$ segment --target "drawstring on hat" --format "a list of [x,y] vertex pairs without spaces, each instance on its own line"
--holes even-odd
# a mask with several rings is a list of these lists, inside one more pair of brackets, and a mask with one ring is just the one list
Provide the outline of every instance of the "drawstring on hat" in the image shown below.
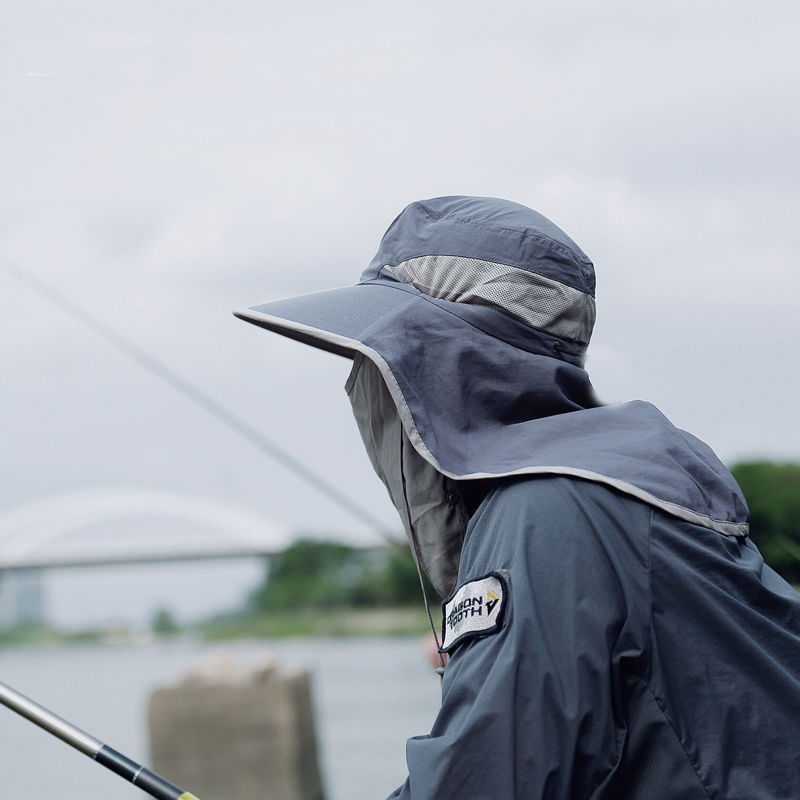
[[[419,579],[428,620],[431,628],[436,645],[439,665],[433,670],[442,678],[446,667],[441,649],[441,643],[433,620],[423,574],[420,566],[421,560],[413,525],[411,521],[412,517],[406,486],[405,474],[401,469],[402,483],[402,492],[411,529],[408,537],[410,542]],[[402,464],[402,454],[405,446],[404,437],[401,430],[401,437],[400,451]]]

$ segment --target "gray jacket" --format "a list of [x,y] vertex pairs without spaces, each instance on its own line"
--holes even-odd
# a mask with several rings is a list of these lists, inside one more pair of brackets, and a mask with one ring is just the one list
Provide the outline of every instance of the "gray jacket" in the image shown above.
[[667,798],[671,800],[797,800],[800,796],[800,596],[765,564],[753,543],[698,526],[600,483],[564,476],[533,476],[505,482],[491,492],[469,523],[457,582],[461,588],[492,574],[503,584],[502,599],[492,626],[465,632],[451,647],[451,659],[444,676],[442,708],[429,735],[408,740],[409,779],[390,797],[396,800],[501,800],[545,798],[552,800]]

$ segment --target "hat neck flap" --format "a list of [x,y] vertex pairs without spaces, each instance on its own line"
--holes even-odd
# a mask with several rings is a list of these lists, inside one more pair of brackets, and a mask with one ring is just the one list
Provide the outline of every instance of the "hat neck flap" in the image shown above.
[[639,401],[603,407],[597,401],[586,371],[560,358],[531,353],[531,331],[525,351],[491,334],[476,335],[474,325],[459,316],[426,313],[427,303],[409,302],[398,307],[397,316],[364,335],[356,347],[377,364],[391,393],[408,436],[417,451],[446,476],[457,479],[476,479],[531,474],[563,474],[603,483],[683,519],[731,536],[747,536],[747,507],[738,485],[710,448],[695,437],[673,426],[653,405]]

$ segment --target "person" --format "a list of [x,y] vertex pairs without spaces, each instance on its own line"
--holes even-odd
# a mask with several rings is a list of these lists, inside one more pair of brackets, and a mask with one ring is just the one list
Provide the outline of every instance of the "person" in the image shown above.
[[[543,216],[520,204],[482,197],[440,197],[411,204],[394,220],[357,285],[259,305],[236,314],[247,322],[354,360],[346,388],[365,447],[403,522],[416,561],[443,599],[440,651],[450,657],[443,674],[441,708],[430,733],[407,741],[408,780],[390,796],[396,800],[662,799],[678,800],[800,798],[800,596],[766,565],[748,535],[747,505],[735,480],[707,445],[673,425],[652,405],[639,401],[615,405],[599,404],[583,365],[595,317],[595,276],[592,262],[565,233]],[[711,402],[722,402],[720,386],[686,387]]]

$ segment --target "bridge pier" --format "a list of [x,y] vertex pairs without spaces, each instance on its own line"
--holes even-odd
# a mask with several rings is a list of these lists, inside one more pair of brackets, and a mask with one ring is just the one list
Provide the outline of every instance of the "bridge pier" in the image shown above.
[[323,800],[322,782],[317,759],[316,737],[309,674],[305,671],[284,673],[271,663],[249,671],[228,661],[217,662],[188,674],[177,686],[157,689],[150,698],[149,713],[151,760],[154,770],[183,786],[190,786],[197,796],[230,800]]

